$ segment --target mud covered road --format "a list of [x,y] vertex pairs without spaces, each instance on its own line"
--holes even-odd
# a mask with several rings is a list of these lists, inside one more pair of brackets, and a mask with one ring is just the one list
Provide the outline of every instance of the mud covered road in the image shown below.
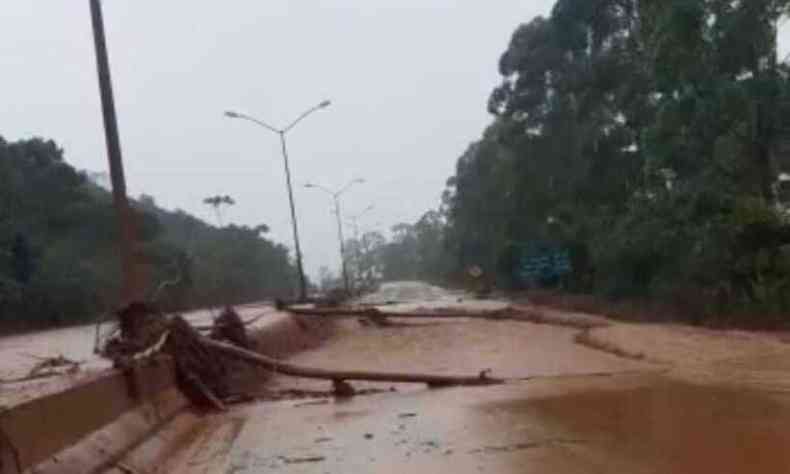
[[[556,325],[511,321],[460,320],[401,324],[386,328],[364,327],[353,321],[344,322],[336,335],[321,348],[298,355],[292,361],[322,367],[477,374],[482,369],[512,379],[507,385],[481,388],[428,389],[411,385],[390,386],[355,384],[355,388],[385,390],[348,399],[317,398],[239,405],[227,414],[212,416],[204,429],[158,472],[227,473],[394,473],[398,472],[509,473],[769,473],[790,472],[790,361],[790,346],[772,335],[707,331],[680,326],[611,324],[585,331]],[[403,302],[400,307],[466,305],[461,296],[412,282],[386,287],[369,302]],[[326,383],[277,377],[271,389],[329,390]],[[551,321],[602,321],[596,318],[536,308]],[[474,302],[475,308],[497,308],[498,302]]]

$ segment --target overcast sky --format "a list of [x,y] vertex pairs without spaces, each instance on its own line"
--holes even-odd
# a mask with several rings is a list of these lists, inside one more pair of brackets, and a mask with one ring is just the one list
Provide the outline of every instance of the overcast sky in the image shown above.
[[[212,215],[201,202],[208,194],[230,194],[238,203],[228,213],[228,220],[242,224],[269,224],[274,240],[292,245],[282,162],[277,137],[249,123],[222,117],[223,111],[232,107],[278,126],[288,122],[304,110],[326,98],[334,104],[303,121],[290,135],[291,163],[306,269],[314,277],[320,265],[338,268],[337,242],[328,195],[302,186],[309,181],[337,189],[356,177],[368,180],[343,197],[344,212],[350,216],[373,204],[376,208],[361,220],[362,230],[385,229],[400,221],[412,221],[438,204],[446,179],[452,174],[457,157],[490,120],[485,108],[490,90],[498,83],[497,62],[517,24],[548,12],[554,0],[230,0],[104,0],[104,10],[129,194],[150,193],[164,208],[180,208],[211,221]],[[81,169],[107,171],[87,0],[1,0],[0,15],[0,81],[2,97],[0,134],[10,141],[35,135],[54,139],[65,149],[67,161]]]
[[[249,123],[224,118],[221,112],[232,107],[278,126],[288,122],[305,109],[326,98],[334,103],[297,126],[288,139],[306,269],[314,276],[321,265],[338,268],[337,240],[328,195],[302,187],[307,181],[338,189],[354,177],[368,180],[343,196],[344,211],[351,216],[372,204],[376,207],[360,221],[362,229],[386,229],[400,221],[412,221],[438,204],[446,179],[452,174],[457,157],[489,121],[485,107],[489,92],[498,83],[497,62],[517,24],[549,10],[551,0],[478,0],[236,0],[223,2],[196,0],[104,0],[104,10],[129,194],[150,193],[164,208],[180,208],[210,220],[212,215],[201,202],[203,197],[219,193],[232,195],[238,203],[228,213],[228,220],[242,224],[269,224],[272,238],[292,246],[282,161],[277,137]],[[67,161],[79,168],[101,172],[107,169],[87,0],[3,0],[0,9],[0,71],[3,105],[0,109],[0,134],[9,140],[33,136],[52,137],[65,149]]]

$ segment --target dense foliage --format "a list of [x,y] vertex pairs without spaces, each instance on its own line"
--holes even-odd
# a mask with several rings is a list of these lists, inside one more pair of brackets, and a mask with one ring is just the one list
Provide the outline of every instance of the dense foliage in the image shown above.
[[[456,172],[448,181],[441,210],[443,249],[455,275],[472,265],[479,265],[503,287],[522,284],[514,276],[518,245],[546,241],[568,249],[574,273],[561,284],[566,290],[595,292],[612,297],[653,298],[677,302],[701,314],[746,308],[781,314],[790,311],[790,225],[780,175],[787,170],[790,135],[790,68],[777,57],[777,25],[787,11],[788,0],[557,0],[550,17],[539,17],[518,27],[500,61],[501,83],[492,93],[488,107],[495,120],[458,160]],[[433,268],[446,275],[447,266]]]
[[428,211],[414,224],[400,223],[392,227],[390,240],[378,231],[368,232],[358,238],[349,240],[346,245],[346,260],[351,274],[357,288],[370,288],[379,280],[396,281],[417,280],[443,282],[452,275],[452,261],[449,254],[444,249],[446,223],[441,213],[434,211]]
[[[96,185],[64,161],[63,152],[54,142],[37,139],[7,142],[0,138],[0,328],[19,328],[71,323],[89,319],[114,306],[118,296],[120,272],[117,251],[118,229],[110,193]],[[143,196],[133,203],[135,225],[139,240],[138,257],[148,264],[149,296],[172,309],[214,304],[234,303],[289,293],[294,273],[286,248],[261,237],[268,230],[264,225],[254,228],[231,226],[217,229],[181,211],[171,212],[158,208],[151,196]]]

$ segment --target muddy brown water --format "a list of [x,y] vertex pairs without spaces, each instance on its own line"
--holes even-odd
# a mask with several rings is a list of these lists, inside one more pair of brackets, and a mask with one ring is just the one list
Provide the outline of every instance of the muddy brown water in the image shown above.
[[[413,371],[446,374],[477,374],[480,370],[493,369],[493,375],[514,378],[508,385],[430,390],[418,385],[395,385],[396,391],[336,400],[294,400],[240,405],[208,421],[209,426],[157,472],[210,474],[299,473],[481,473],[656,473],[790,473],[790,365],[790,349],[752,335],[704,332],[692,328],[657,325],[617,325],[592,331],[603,347],[615,346],[647,355],[644,360],[631,360],[575,343],[578,329],[507,321],[458,321],[380,328],[361,327],[353,321],[345,321],[322,347],[293,356],[291,362],[323,368],[350,368],[379,371]],[[387,288],[417,306],[446,305],[452,295],[403,283]],[[269,389],[316,391],[330,389],[329,382],[274,377]],[[353,383],[359,389],[388,389],[389,385]]]
[[[399,391],[312,404],[299,401],[252,404],[235,408],[231,415],[244,424],[234,439],[206,439],[202,443],[227,454],[196,471],[195,463],[183,472],[286,473],[435,473],[629,473],[790,473],[790,391],[756,389],[764,385],[695,384],[668,371],[666,365],[627,360],[573,343],[573,329],[511,322],[494,323],[469,321],[460,323],[389,329],[347,329],[319,349],[296,356],[295,362],[325,367],[352,366],[373,370],[402,369],[460,373],[492,367],[495,373],[511,377],[539,375],[535,380],[514,382],[497,387],[430,390],[417,386],[396,386]],[[721,363],[707,370],[751,371],[768,367],[775,372],[787,368],[780,357],[767,357]],[[279,378],[274,386],[327,390],[327,383]]]
[[[503,386],[430,390],[416,385],[396,385],[397,391],[341,400],[296,400],[238,405],[227,413],[210,416],[164,464],[140,467],[139,472],[246,474],[270,472],[295,473],[518,473],[682,473],[790,473],[790,346],[776,344],[753,335],[712,334],[694,329],[651,325],[619,325],[596,331],[603,342],[647,354],[646,360],[630,360],[574,343],[577,329],[517,322],[460,321],[403,325],[390,328],[363,328],[349,321],[321,347],[292,357],[293,362],[319,367],[468,374],[491,368],[495,375],[514,378],[537,377],[528,381],[516,380]],[[328,390],[329,383],[275,376],[270,389]],[[25,348],[54,350],[50,333],[25,341]],[[389,385],[355,384],[359,388],[389,389]],[[7,338],[3,353],[18,352]],[[276,349],[278,340],[271,340],[265,346]],[[57,337],[58,341],[71,342],[71,337]]]
[[528,399],[493,403],[483,409],[507,413],[515,419],[528,419],[549,425],[566,434],[568,439],[585,446],[590,453],[587,457],[590,469],[606,473],[609,466],[629,466],[629,472],[684,473],[788,473],[790,469],[790,396],[771,396],[757,391],[694,385],[657,377],[647,385],[619,390],[594,390],[532,400]]
[[629,375],[606,378],[578,378],[511,384],[502,387],[412,391],[361,397],[348,401],[311,405],[288,402],[257,404],[235,412],[232,418],[243,425],[234,439],[223,437],[202,442],[199,457],[209,450],[225,453],[224,457],[201,465],[191,463],[187,472],[220,473],[323,473],[422,473],[451,472],[455,474],[484,472],[573,474],[580,473],[708,473],[725,474],[790,472],[790,400],[755,392],[693,385],[654,375]]

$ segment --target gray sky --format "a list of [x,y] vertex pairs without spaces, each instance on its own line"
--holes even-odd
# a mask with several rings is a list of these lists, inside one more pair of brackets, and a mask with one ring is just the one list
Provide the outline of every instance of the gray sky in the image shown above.
[[[438,203],[446,178],[452,175],[456,158],[490,120],[485,111],[487,96],[498,80],[496,65],[516,25],[548,10],[551,1],[496,0],[496,5],[483,0],[237,0],[224,2],[192,0],[104,0],[104,10],[127,177],[130,194],[151,193],[163,207],[183,209],[207,219],[213,219],[201,198],[218,193],[233,195],[238,204],[228,211],[228,220],[244,224],[269,223],[273,238],[292,246],[282,164],[277,137],[248,123],[224,118],[221,112],[232,107],[278,125],[289,121],[305,109],[328,97],[334,105],[310,117],[292,132],[289,143],[306,268],[314,276],[320,265],[338,266],[337,240],[327,195],[301,186],[309,180],[336,188],[359,176],[368,182],[349,191],[343,202],[346,214],[353,214],[374,203],[375,208],[361,220],[361,228],[386,228],[399,221],[411,221]],[[0,10],[0,67],[4,100],[0,112],[0,135],[12,140],[35,135],[54,138],[65,148],[67,160],[81,169],[107,170],[87,0],[3,0]]]
[[[457,157],[490,120],[484,108],[490,91],[498,83],[497,62],[517,24],[548,12],[554,0],[235,0],[226,2],[194,0],[105,0],[105,16],[128,183],[131,194],[150,193],[164,208],[180,208],[209,220],[213,219],[201,198],[217,193],[233,195],[238,204],[228,212],[228,220],[243,224],[268,223],[275,240],[292,245],[278,138],[248,123],[224,118],[221,112],[232,107],[277,125],[286,123],[305,109],[328,97],[334,105],[310,117],[293,131],[289,143],[306,268],[314,276],[321,265],[338,268],[337,241],[327,195],[301,186],[310,180],[337,189],[355,177],[368,180],[348,193],[343,202],[347,214],[353,214],[374,203],[375,209],[362,220],[362,229],[385,229],[398,221],[411,221],[437,205],[447,177],[452,174]],[[3,0],[0,9],[0,70],[4,105],[0,109],[0,134],[10,140],[36,135],[56,139],[65,149],[68,162],[82,169],[107,170],[87,0]]]

